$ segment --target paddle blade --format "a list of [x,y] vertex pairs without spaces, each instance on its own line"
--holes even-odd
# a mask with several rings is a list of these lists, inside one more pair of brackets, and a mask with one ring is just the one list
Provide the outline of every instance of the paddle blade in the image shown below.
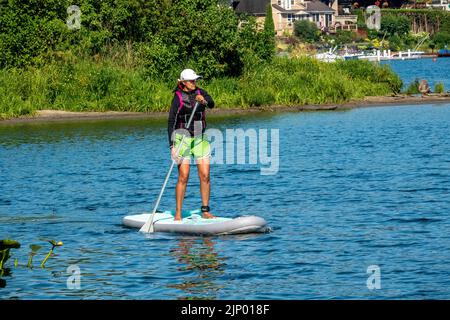
[[139,232],[148,233],[152,233],[154,232],[153,219],[153,213],[151,217],[151,218],[147,220],[145,224],[140,228]]
[[145,233],[149,233],[150,231],[150,227],[152,227],[148,224],[148,220],[140,229],[139,232]]

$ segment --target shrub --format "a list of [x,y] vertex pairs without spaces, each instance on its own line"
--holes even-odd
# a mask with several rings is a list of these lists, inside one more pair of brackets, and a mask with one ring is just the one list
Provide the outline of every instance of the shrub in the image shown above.
[[308,20],[298,20],[294,22],[294,34],[301,40],[305,42],[314,42],[318,40],[319,40],[319,36],[320,32],[315,23]]
[[335,37],[336,44],[340,45],[350,43],[353,41],[355,36],[354,32],[345,30],[338,30]]
[[438,48],[443,48],[450,45],[450,33],[449,33],[442,31],[441,32],[437,32],[437,33],[433,35],[432,40]]
[[395,51],[396,51],[400,50],[402,46],[402,42],[401,38],[397,35],[394,35],[389,38],[389,49]]
[[442,82],[438,82],[440,83],[436,83],[435,86],[434,92],[437,93],[441,94],[445,92],[444,85]]
[[418,79],[415,79],[414,81],[410,83],[406,90],[406,94],[420,94],[419,87],[420,84]]

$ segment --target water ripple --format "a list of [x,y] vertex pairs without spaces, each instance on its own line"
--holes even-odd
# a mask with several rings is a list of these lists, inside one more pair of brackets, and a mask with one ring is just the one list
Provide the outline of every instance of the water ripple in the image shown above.
[[[19,240],[23,246],[13,252],[19,263],[17,268],[9,265],[11,274],[5,277],[6,287],[0,289],[2,298],[11,299],[369,299],[437,299],[450,297],[449,282],[450,238],[448,234],[450,205],[448,198],[450,178],[448,132],[450,105],[366,108],[342,112],[310,113],[289,113],[243,119],[213,121],[218,128],[225,129],[238,125],[247,128],[275,128],[280,130],[280,165],[278,175],[262,176],[258,165],[214,165],[211,172],[212,185],[211,206],[216,214],[230,217],[255,214],[264,217],[270,224],[270,232],[262,234],[204,237],[170,234],[143,234],[121,225],[122,216],[151,210],[170,164],[167,151],[165,123],[138,121],[58,124],[0,127],[0,167],[1,194],[0,203],[0,238],[9,237]],[[193,166],[185,202],[185,208],[198,208],[200,204],[199,184],[196,170]],[[367,289],[367,268],[372,265],[380,265],[383,287],[375,293]],[[66,284],[69,265],[79,266],[82,290],[68,290]],[[173,208],[176,178],[173,174],[159,208]],[[64,241],[43,269],[37,267],[50,249],[49,239]],[[31,243],[43,246],[34,259],[36,268],[30,270],[25,267]]]

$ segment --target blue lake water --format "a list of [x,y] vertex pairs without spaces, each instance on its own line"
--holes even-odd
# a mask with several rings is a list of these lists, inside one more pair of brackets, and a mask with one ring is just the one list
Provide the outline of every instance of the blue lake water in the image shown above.
[[381,64],[389,64],[395,72],[399,74],[404,83],[404,89],[406,89],[410,83],[416,79],[420,80],[424,79],[428,81],[431,89],[433,92],[436,83],[443,83],[445,91],[450,91],[450,79],[449,75],[450,69],[450,58],[424,58],[426,59],[382,61]]
[[[7,285],[0,289],[1,299],[276,299],[450,299],[450,136],[450,104],[378,107],[335,112],[312,112],[252,115],[210,120],[210,126],[224,131],[228,128],[256,129],[280,129],[279,172],[273,175],[261,175],[260,165],[212,165],[212,191],[211,206],[217,215],[230,216],[256,214],[266,219],[273,230],[269,233],[237,236],[203,237],[157,233],[145,235],[121,225],[122,216],[151,210],[169,166],[165,121],[139,120],[68,123],[0,125],[0,239],[8,237],[21,241],[22,247],[14,251],[8,265],[12,274],[3,277]],[[186,201],[186,208],[198,208],[200,196],[196,169],[192,168]],[[174,208],[174,173],[161,203],[161,209]],[[45,239],[64,241],[42,269],[38,266],[49,249]],[[380,273],[380,288],[371,290],[367,287],[371,266],[378,266]],[[34,258],[34,269],[25,268],[32,243],[45,246]],[[74,289],[67,269],[75,265],[81,272],[80,289]],[[16,257],[19,265],[13,266]]]

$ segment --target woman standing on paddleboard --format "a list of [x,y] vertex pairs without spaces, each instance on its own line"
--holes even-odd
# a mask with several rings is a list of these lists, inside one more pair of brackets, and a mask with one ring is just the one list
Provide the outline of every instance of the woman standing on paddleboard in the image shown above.
[[[198,75],[191,69],[186,69],[181,72],[177,87],[174,91],[174,97],[172,101],[168,122],[168,135],[172,158],[178,163],[178,179],[176,187],[176,209],[175,220],[182,220],[181,214],[184,197],[188,181],[190,168],[190,158],[192,157],[196,160],[200,181],[200,189],[202,201],[201,209],[203,218],[215,218],[210,212],[209,204],[210,192],[210,146],[204,134],[206,126],[205,109],[214,107],[214,101],[205,90],[198,87],[195,82],[202,77]],[[187,129],[187,124],[197,102],[198,103],[193,120]]]

